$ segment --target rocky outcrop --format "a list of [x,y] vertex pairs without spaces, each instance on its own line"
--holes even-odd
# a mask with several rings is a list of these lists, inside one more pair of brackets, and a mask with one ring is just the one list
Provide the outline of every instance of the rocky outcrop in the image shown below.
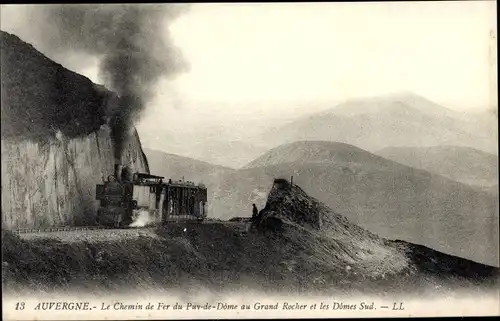
[[[114,162],[112,142],[107,114],[108,103],[113,94],[82,76],[68,70],[48,58],[15,36],[0,31],[2,65],[1,72],[2,97],[1,106],[2,115],[1,119],[2,135],[1,139],[2,209],[2,225],[6,228],[42,227],[59,225],[88,224],[93,223],[98,204],[95,200],[95,186],[113,172]],[[141,147],[138,135],[135,130],[122,156],[122,163],[130,166],[133,171],[149,172],[147,161]]]
[[385,278],[391,275],[397,275],[401,278],[410,275],[424,275],[428,277],[432,275],[442,281],[448,278],[462,278],[469,281],[490,280],[487,282],[498,282],[499,268],[478,263],[458,257],[445,254],[427,247],[399,240],[393,241],[382,238],[350,222],[343,216],[335,212],[318,200],[308,195],[298,186],[284,179],[275,179],[269,194],[265,208],[260,211],[252,226],[260,232],[290,239],[299,240],[313,255],[310,260],[316,255],[324,258],[330,258],[332,264],[349,269],[367,277]]
[[355,266],[361,274],[375,277],[384,277],[384,275],[403,273],[411,268],[408,258],[403,252],[396,248],[385,244],[384,240],[364,229],[350,222],[343,216],[335,212],[318,200],[308,195],[298,186],[283,179],[276,179],[269,193],[265,208],[260,211],[252,226],[261,232],[281,235],[287,238],[296,239],[305,246],[312,249],[320,257],[327,257],[332,264],[342,268]]

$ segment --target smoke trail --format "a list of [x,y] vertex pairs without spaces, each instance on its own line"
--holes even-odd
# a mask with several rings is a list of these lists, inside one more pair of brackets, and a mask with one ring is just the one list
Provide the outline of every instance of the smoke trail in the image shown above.
[[134,218],[133,222],[128,226],[130,227],[143,227],[153,222],[148,211],[143,209],[139,210],[134,210]]
[[123,4],[117,5],[63,5],[36,6],[31,9],[31,20],[35,22],[38,33],[37,38],[43,42],[45,51],[57,51],[56,55],[75,54],[79,55],[83,53],[100,59],[100,75],[107,87],[118,94],[119,98],[110,108],[113,117],[112,124],[112,136],[115,147],[115,158],[120,159],[131,128],[132,122],[138,118],[149,100],[153,98],[154,86],[160,77],[170,77],[186,70],[187,65],[179,52],[172,44],[167,27],[169,23],[183,12],[186,6],[180,5]]

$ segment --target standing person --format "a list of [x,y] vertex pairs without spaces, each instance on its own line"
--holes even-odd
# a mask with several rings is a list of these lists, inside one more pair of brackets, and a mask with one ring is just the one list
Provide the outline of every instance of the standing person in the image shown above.
[[258,214],[258,210],[255,204],[252,204],[252,216],[249,223],[247,223],[246,231],[248,232],[252,227],[253,223],[254,225],[257,218]]

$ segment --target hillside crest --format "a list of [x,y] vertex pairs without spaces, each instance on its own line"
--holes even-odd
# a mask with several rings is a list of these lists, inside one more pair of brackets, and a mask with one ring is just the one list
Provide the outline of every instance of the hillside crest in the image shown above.
[[420,272],[431,272],[441,276],[457,276],[473,279],[487,278],[498,274],[499,269],[495,267],[481,264],[462,258],[445,254],[427,247],[402,241],[393,241],[382,238],[354,224],[315,198],[310,196],[297,185],[282,178],[274,180],[265,207],[254,220],[253,227],[262,232],[267,233],[271,232],[299,244],[303,242],[303,246],[310,249],[314,258],[317,254],[323,260],[331,260],[332,265],[352,269],[368,277],[385,278],[392,274],[412,274]]

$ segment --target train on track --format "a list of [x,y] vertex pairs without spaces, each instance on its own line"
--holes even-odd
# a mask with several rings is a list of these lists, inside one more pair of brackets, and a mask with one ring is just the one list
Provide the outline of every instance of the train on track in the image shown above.
[[100,201],[96,219],[96,225],[111,227],[139,227],[164,224],[168,222],[180,222],[193,221],[202,222],[207,216],[207,188],[202,184],[198,184],[188,181],[174,181],[170,179],[164,182],[164,177],[143,173],[133,173],[126,167],[116,163],[114,175],[109,175],[105,182],[96,185],[96,200]]

